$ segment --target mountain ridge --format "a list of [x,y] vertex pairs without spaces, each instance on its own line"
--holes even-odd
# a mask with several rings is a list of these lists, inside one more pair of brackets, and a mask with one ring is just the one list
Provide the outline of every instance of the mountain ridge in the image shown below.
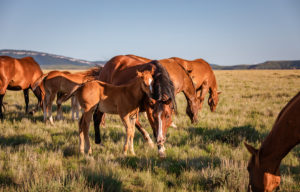
[[[44,69],[82,69],[92,67],[96,65],[104,65],[107,61],[89,61],[81,59],[77,59],[69,57],[59,55],[36,51],[24,50],[2,49],[0,51],[0,55],[5,55],[17,58],[20,58],[30,56],[34,58],[40,65]],[[210,64],[214,70],[237,70],[260,69],[300,69],[300,60],[282,60],[278,61],[267,61],[262,63],[256,64],[247,64],[239,65],[225,66],[214,64]]]

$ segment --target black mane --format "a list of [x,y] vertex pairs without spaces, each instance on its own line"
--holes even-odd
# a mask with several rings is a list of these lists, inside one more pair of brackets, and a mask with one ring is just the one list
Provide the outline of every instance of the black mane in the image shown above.
[[163,101],[165,95],[169,98],[171,99],[173,106],[176,112],[177,104],[176,106],[175,94],[175,90],[173,82],[172,82],[168,73],[164,67],[156,60],[154,60],[150,63],[156,66],[156,69],[153,76],[154,80],[153,88],[153,96],[152,94],[153,99],[157,100],[158,101]]

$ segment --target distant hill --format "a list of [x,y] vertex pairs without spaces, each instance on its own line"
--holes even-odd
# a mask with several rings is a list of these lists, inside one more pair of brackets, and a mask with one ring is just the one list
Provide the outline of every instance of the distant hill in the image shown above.
[[[30,56],[34,58],[40,65],[44,69],[83,69],[95,66],[96,65],[104,65],[107,61],[89,61],[78,59],[52,54],[34,51],[22,50],[13,50],[5,49],[0,51],[0,55],[5,55],[17,58],[20,58]],[[214,70],[235,70],[258,69],[300,69],[300,60],[292,60],[290,61],[267,61],[263,63],[252,65],[246,64],[242,65],[224,66],[214,64],[210,64]]]
[[103,65],[107,62],[105,61],[89,61],[78,59],[52,54],[34,51],[22,50],[11,50],[5,49],[7,50],[0,50],[0,55],[4,55],[9,56],[16,58],[20,58],[30,56],[32,57],[40,64],[41,68],[46,69],[82,69],[92,67],[96,65]]
[[300,69],[300,60],[295,60],[293,61],[267,61],[263,63],[252,65],[239,65],[227,66],[223,66],[212,64],[211,65],[213,69],[218,70],[236,70],[255,69]]

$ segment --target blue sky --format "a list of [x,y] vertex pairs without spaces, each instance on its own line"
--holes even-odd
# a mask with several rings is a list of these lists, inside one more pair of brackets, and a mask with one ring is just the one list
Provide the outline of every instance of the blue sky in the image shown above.
[[22,49],[39,51],[88,60],[106,60],[116,55],[123,54],[134,54],[154,59],[160,59],[175,56],[190,59],[202,58],[211,63],[222,65],[249,64],[259,63],[268,60],[289,60],[300,59],[300,0],[254,0],[250,1],[234,0],[219,1],[215,0],[199,1],[187,0],[110,0],[105,1],[79,0],[75,1],[67,0],[0,0],[0,49]]

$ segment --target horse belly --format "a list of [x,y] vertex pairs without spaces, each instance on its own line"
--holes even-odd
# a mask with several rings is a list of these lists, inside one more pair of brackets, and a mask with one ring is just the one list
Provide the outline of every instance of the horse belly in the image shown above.
[[104,102],[100,102],[99,105],[99,110],[104,113],[112,114],[116,114],[118,113],[117,111],[117,107],[116,105]]

